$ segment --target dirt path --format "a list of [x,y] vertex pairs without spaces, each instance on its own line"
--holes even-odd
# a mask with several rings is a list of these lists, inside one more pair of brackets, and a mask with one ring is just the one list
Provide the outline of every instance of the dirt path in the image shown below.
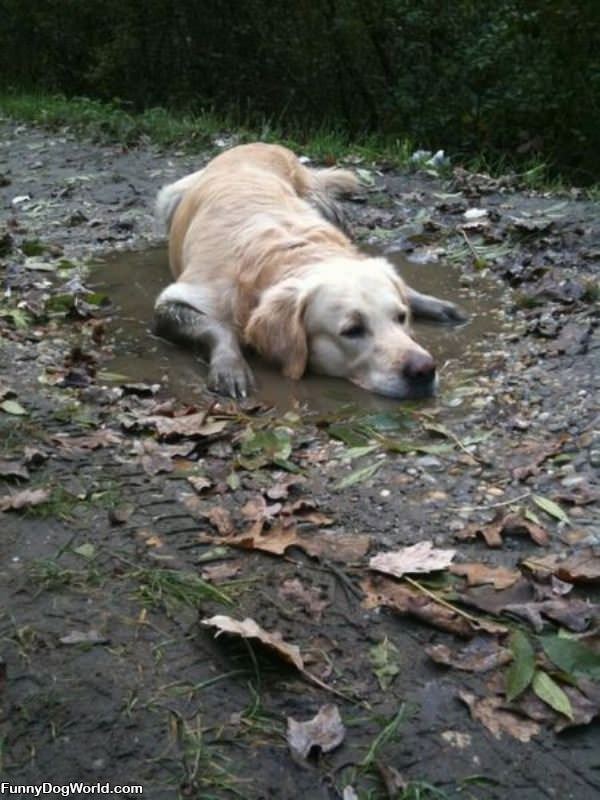
[[[446,367],[440,398],[419,408],[348,409],[312,415],[300,408],[282,415],[251,402],[242,408],[199,395],[196,407],[186,407],[163,388],[106,374],[119,334],[119,319],[107,299],[90,290],[80,263],[107,252],[155,245],[150,210],[157,186],[199,164],[190,156],[101,146],[0,121],[0,258],[4,288],[0,303],[0,493],[2,640],[0,727],[2,775],[12,784],[82,782],[142,785],[150,798],[498,798],[584,800],[598,796],[600,685],[597,590],[600,575],[600,468],[598,290],[600,223],[599,207],[577,198],[520,193],[508,182],[456,172],[451,179],[368,170],[373,186],[365,201],[348,204],[356,238],[418,260],[456,265],[466,294],[476,295],[484,280],[501,281],[503,331],[470,346]],[[337,705],[345,728],[344,742],[329,752],[292,756],[286,737],[287,717],[306,722],[325,704]],[[371,556],[424,542],[455,551],[452,569],[442,554],[428,571],[423,553],[405,578],[384,577],[368,568]],[[301,651],[224,634],[198,622],[216,615],[250,619]]]

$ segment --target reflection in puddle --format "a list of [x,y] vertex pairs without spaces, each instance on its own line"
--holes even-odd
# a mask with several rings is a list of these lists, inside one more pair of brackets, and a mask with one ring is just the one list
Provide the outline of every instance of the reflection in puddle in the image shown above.
[[[136,253],[120,253],[105,259],[94,274],[98,288],[108,293],[114,305],[115,313],[111,329],[115,337],[115,355],[106,369],[127,376],[128,381],[163,382],[173,394],[188,402],[196,402],[205,391],[206,366],[190,351],[153,336],[150,331],[155,298],[170,281],[166,248]],[[469,314],[469,322],[459,328],[420,323],[415,325],[415,338],[433,354],[441,368],[442,392],[449,375],[476,368],[481,363],[482,339],[502,330],[502,319],[499,300],[503,291],[492,280],[476,277],[475,289],[460,286],[460,270],[443,264],[413,264],[393,254],[388,257],[408,283],[417,289],[455,302]],[[369,411],[389,410],[397,406],[398,401],[368,393],[343,380],[309,375],[297,382],[287,379],[251,355],[250,363],[255,373],[258,400],[283,410],[302,405],[313,411],[326,412],[336,410],[342,405],[354,405]]]

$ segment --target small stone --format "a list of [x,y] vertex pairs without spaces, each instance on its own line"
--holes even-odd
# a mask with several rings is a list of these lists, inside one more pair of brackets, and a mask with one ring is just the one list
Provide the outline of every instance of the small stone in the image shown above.
[[426,455],[417,459],[416,464],[423,469],[443,469],[443,464],[437,457]]
[[594,467],[600,467],[600,450],[594,449],[589,452],[589,460],[590,464]]

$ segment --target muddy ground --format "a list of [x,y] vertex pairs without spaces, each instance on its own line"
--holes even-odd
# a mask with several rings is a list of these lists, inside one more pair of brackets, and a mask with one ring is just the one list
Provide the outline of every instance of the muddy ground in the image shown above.
[[[439,397],[417,406],[390,403],[310,378],[308,393],[287,388],[269,411],[265,393],[240,407],[209,396],[202,387],[203,365],[151,338],[146,321],[122,313],[126,296],[146,283],[142,250],[162,244],[152,230],[151,205],[157,187],[200,163],[198,156],[93,144],[65,131],[54,133],[0,121],[0,174],[2,294],[0,301],[0,507],[2,672],[0,718],[2,775],[13,784],[78,781],[142,785],[150,798],[507,798],[595,798],[600,791],[600,656],[596,586],[600,577],[600,468],[598,291],[600,215],[578,192],[556,197],[526,190],[515,177],[498,180],[457,171],[442,178],[422,170],[404,174],[359,163],[369,191],[346,206],[353,234],[367,245],[446,277],[478,323],[448,352],[443,343],[457,334],[442,328],[429,333],[432,348],[444,362]],[[286,718],[307,721],[331,703],[338,708],[346,733],[306,756],[290,752]],[[455,554],[396,578],[369,569],[370,557],[425,541]],[[300,652],[225,633],[215,640],[214,615],[253,620]],[[587,658],[559,659],[549,643],[584,646]],[[115,279],[115,262],[127,281]]]

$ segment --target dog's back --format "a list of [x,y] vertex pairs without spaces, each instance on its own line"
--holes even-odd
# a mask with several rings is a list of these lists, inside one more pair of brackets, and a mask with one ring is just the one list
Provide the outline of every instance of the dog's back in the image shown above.
[[223,172],[229,174],[234,182],[248,164],[257,169],[263,169],[279,177],[291,186],[297,195],[310,201],[325,218],[343,228],[343,219],[334,198],[356,192],[359,188],[359,181],[352,172],[336,168],[322,169],[313,169],[305,167],[293,152],[282,146],[263,143],[254,143],[238,146],[224,152],[211,161],[205,168],[161,188],[156,199],[155,216],[158,224],[168,235],[176,211],[184,196],[199,184]]

